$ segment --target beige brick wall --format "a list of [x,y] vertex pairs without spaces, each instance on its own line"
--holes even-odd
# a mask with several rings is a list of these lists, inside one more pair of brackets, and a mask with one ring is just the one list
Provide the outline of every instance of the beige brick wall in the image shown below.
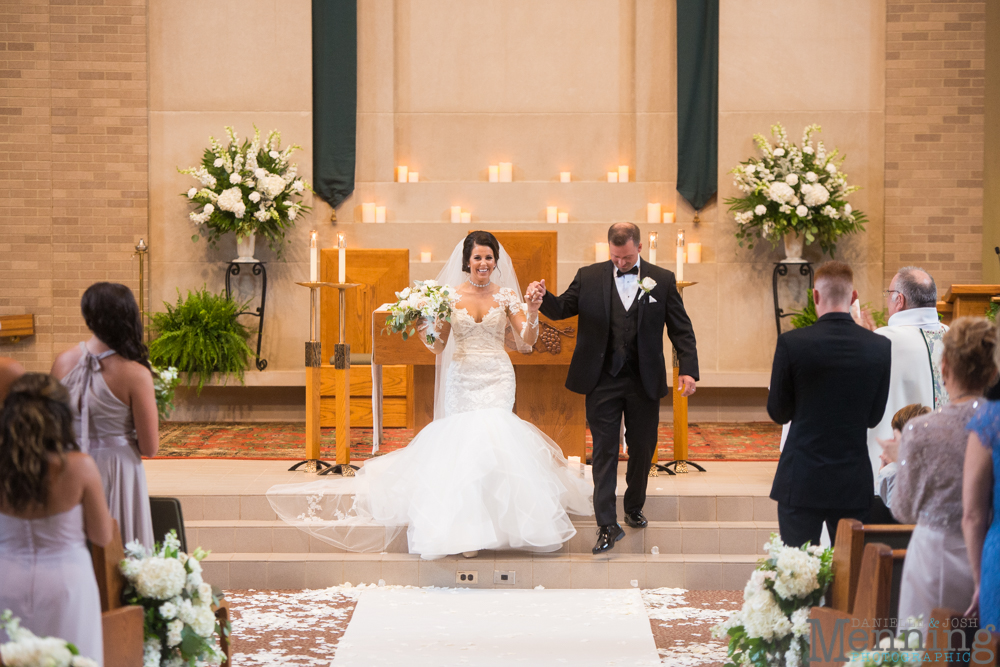
[[79,298],[89,284],[103,279],[137,286],[137,264],[131,260],[132,248],[140,236],[148,236],[148,110],[146,1],[140,0],[21,0],[0,4],[0,73],[5,89],[0,116],[0,253],[0,314],[36,313],[36,335],[17,344],[0,343],[0,354],[15,357],[32,370],[46,370],[57,352],[84,338],[87,332],[79,313]]
[[941,294],[953,283],[979,283],[982,270],[981,253],[983,198],[985,0],[970,2],[911,2],[887,0],[886,73],[885,271],[887,282],[901,265],[918,264],[934,274]]

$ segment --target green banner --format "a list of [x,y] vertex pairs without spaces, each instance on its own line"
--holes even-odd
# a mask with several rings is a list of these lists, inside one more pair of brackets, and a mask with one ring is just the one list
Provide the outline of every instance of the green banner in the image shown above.
[[697,211],[703,208],[717,193],[718,94],[719,0],[677,0],[677,75],[678,153],[677,190]]
[[312,0],[313,103],[313,178],[315,192],[335,209],[354,191],[356,158],[357,64],[357,0]]

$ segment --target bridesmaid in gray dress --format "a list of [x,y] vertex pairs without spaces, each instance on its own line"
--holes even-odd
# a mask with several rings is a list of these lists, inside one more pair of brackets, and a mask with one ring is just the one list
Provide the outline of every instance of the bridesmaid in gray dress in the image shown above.
[[99,469],[111,515],[118,521],[124,544],[137,539],[150,550],[154,543],[146,479],[141,456],[153,457],[158,449],[158,418],[152,374],[148,358],[148,349],[142,341],[142,326],[137,305],[130,289],[123,285],[103,282],[94,284],[85,291],[81,303],[83,317],[93,336],[87,341],[61,354],[54,363],[51,373],[69,389],[75,418],[74,427],[82,450],[92,456]]
[[0,414],[0,570],[4,584],[0,588],[0,610],[10,609],[23,626],[38,636],[54,636],[75,644],[82,655],[103,664],[100,598],[87,541],[103,546],[111,539],[113,526],[104,498],[99,474],[92,458],[80,452],[73,435],[69,395],[53,377],[31,372],[15,382]]

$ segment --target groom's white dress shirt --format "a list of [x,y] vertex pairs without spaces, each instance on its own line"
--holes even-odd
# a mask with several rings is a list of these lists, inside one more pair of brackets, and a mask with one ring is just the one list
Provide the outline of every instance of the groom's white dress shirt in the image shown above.
[[[619,276],[617,267],[615,267],[615,281],[618,293],[623,304],[626,310],[630,308],[635,298],[639,288],[639,278],[638,274],[627,274]],[[636,261],[635,267],[640,267],[641,258]]]

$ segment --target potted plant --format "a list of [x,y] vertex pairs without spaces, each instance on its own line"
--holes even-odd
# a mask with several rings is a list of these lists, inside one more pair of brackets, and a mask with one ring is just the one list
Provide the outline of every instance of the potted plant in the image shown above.
[[253,353],[246,341],[250,333],[249,329],[237,320],[237,315],[245,306],[229,298],[223,293],[215,295],[204,288],[193,292],[188,291],[187,298],[182,298],[178,290],[177,305],[164,304],[168,310],[164,313],[155,313],[151,316],[152,328],[156,334],[149,346],[151,364],[156,368],[174,367],[178,373],[186,373],[190,384],[194,375],[198,376],[198,392],[215,372],[227,375],[235,374],[242,384]]
[[818,241],[823,251],[834,257],[837,240],[844,235],[863,231],[868,218],[860,211],[854,210],[847,200],[849,194],[860,188],[847,184],[847,176],[840,169],[844,159],[836,150],[828,153],[822,141],[813,146],[812,133],[822,130],[819,125],[811,125],[804,129],[801,148],[789,142],[784,128],[779,122],[770,129],[777,144],[773,146],[762,134],[754,134],[754,140],[762,156],[751,158],[731,170],[736,186],[744,195],[725,200],[737,223],[736,236],[741,247],[746,243],[752,249],[758,239],[767,240],[775,247],[780,240],[784,240],[786,257],[782,262],[806,262],[801,256],[803,244]]
[[286,233],[299,215],[311,209],[302,203],[302,195],[310,185],[297,176],[297,165],[288,162],[289,157],[299,146],[280,147],[280,133],[274,129],[263,142],[256,127],[253,139],[240,142],[234,128],[226,126],[229,144],[224,146],[210,136],[210,147],[205,149],[201,166],[177,170],[181,173],[192,175],[200,182],[200,187],[192,187],[183,196],[197,206],[188,216],[201,230],[191,238],[195,242],[203,235],[214,248],[219,237],[232,232],[237,238],[239,262],[256,262],[253,256],[256,236],[266,238],[270,248],[281,257]]

